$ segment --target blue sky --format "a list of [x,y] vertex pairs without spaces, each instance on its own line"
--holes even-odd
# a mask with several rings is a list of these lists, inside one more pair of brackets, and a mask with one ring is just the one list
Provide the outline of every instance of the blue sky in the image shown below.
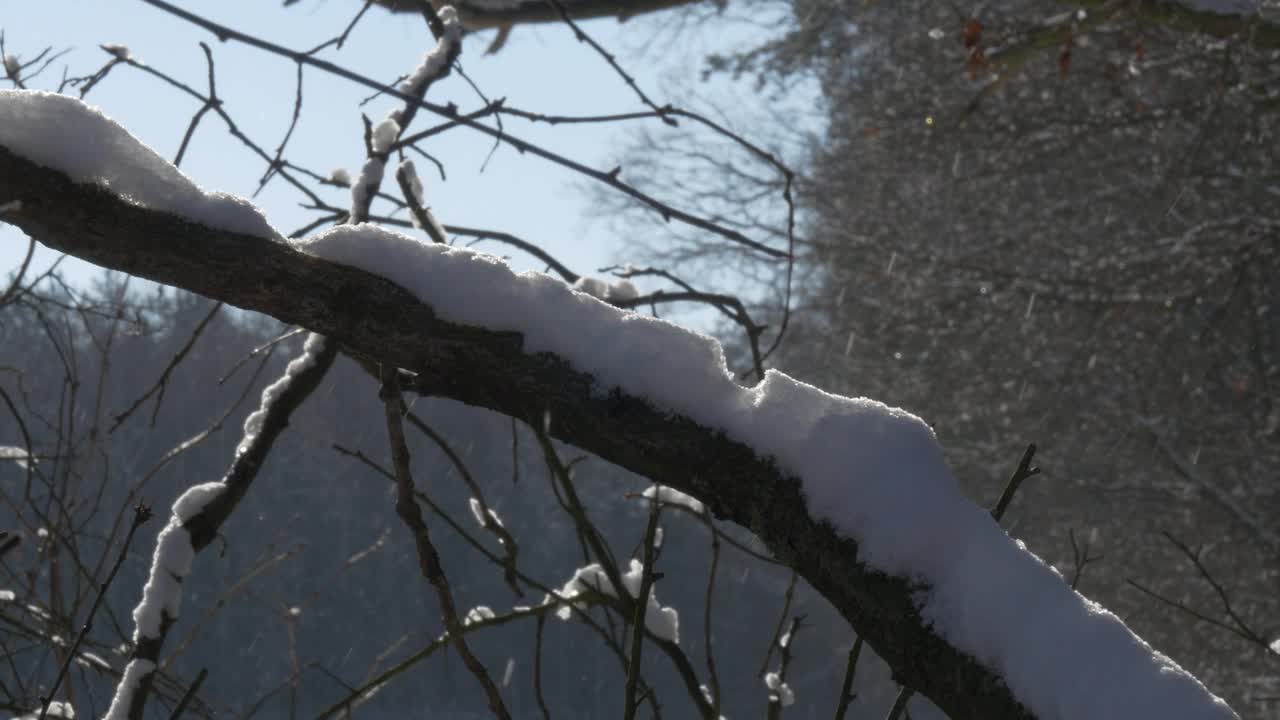
[[[69,76],[89,74],[108,60],[99,43],[128,45],[133,57],[205,91],[206,67],[199,40],[210,44],[216,61],[218,90],[231,117],[260,145],[273,151],[285,132],[294,100],[295,69],[288,61],[242,45],[218,42],[212,35],[137,0],[46,0],[8,4],[0,23],[5,33],[6,51],[25,61],[47,47],[70,51],[29,85],[34,88],[55,89],[65,66]],[[443,222],[510,232],[544,247],[580,272],[629,259],[628,238],[591,208],[596,201],[580,177],[502,146],[485,165],[493,141],[472,131],[458,130],[434,138],[423,147],[444,164],[449,177],[444,183],[422,159],[417,161],[430,203]],[[644,109],[631,91],[599,57],[559,25],[519,26],[497,55],[483,56],[492,32],[468,37],[460,62],[487,97],[506,97],[509,105],[540,112],[570,114],[614,113]],[[698,78],[707,52],[745,46],[759,40],[761,31],[743,23],[715,22],[674,31],[667,17],[586,21],[583,28],[613,52],[656,102],[698,103],[693,93],[722,103],[743,91],[724,79],[701,84]],[[341,166],[356,174],[364,157],[360,111],[377,121],[394,105],[380,100],[359,108],[368,91],[309,68],[304,74],[304,110],[286,155],[292,161],[322,173]],[[187,1],[179,5],[216,21],[293,48],[310,48],[339,33],[360,6],[359,0],[302,0],[286,9],[279,0]],[[119,66],[87,98],[164,156],[172,159],[198,103],[135,69]],[[374,78],[388,81],[413,68],[433,42],[421,19],[373,9],[366,15],[342,51],[326,51],[326,58]],[[180,168],[204,188],[251,195],[265,167],[210,114],[201,124]],[[506,129],[598,169],[612,169],[632,140],[635,125],[537,126],[509,118]],[[273,181],[255,200],[277,228],[286,233],[316,217],[298,206],[306,198],[283,182]],[[474,109],[482,102],[456,74],[430,92],[432,100]],[[18,266],[27,240],[11,227],[0,224],[0,272],[7,275]],[[64,265],[70,278],[79,283],[96,271],[75,262]],[[327,189],[330,203],[347,206],[344,191]],[[515,254],[512,261],[520,268],[541,267]],[[46,266],[55,255],[43,251],[39,262]],[[424,114],[414,126],[420,129],[432,120]]]

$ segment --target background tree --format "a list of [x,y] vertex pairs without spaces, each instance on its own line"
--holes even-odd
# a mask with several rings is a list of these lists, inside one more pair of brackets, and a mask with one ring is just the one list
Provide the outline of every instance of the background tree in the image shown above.
[[[820,84],[826,131],[811,142],[802,180],[801,293],[778,364],[791,373],[845,393],[886,397],[931,419],[974,495],[998,495],[1004,465],[1022,442],[1035,440],[1047,474],[1028,485],[1012,517],[1012,530],[1071,576],[1084,558],[1099,556],[1077,580],[1203,677],[1215,677],[1245,714],[1265,716],[1277,707],[1276,656],[1266,649],[1277,611],[1280,438],[1276,302],[1280,218],[1277,214],[1277,8],[1276,4],[993,2],[969,9],[934,3],[796,2],[788,31],[754,50],[709,60],[711,71],[756,74],[765,89],[812,79]],[[721,213],[763,187],[719,158],[702,155],[708,169],[698,190]],[[701,257],[717,262],[716,244],[703,241]],[[666,138],[639,147],[680,150]],[[767,295],[759,313],[777,305]]]

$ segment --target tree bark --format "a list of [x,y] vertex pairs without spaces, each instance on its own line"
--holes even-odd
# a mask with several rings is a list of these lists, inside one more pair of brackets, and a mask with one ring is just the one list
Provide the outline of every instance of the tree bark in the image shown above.
[[[465,0],[450,2],[446,0],[436,0],[433,4],[438,8],[447,4],[455,7],[466,29],[473,30],[532,23],[562,22],[562,18],[552,4],[546,0],[525,0],[521,2],[501,3],[470,3]],[[603,17],[615,17],[621,22],[635,16],[655,11],[694,3],[701,0],[562,0],[573,20],[584,20]],[[418,13],[422,11],[421,0],[376,0],[378,5],[396,13]]]

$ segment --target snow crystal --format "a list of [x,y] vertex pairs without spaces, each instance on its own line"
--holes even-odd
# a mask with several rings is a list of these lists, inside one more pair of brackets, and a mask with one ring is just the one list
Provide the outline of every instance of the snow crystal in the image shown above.
[[[478,525],[485,528],[486,524],[484,517],[484,509],[478,498],[472,497],[469,502],[470,509]],[[499,526],[503,525],[501,519],[493,509],[489,507],[488,514],[491,520]]]
[[102,669],[111,670],[111,665],[105,659],[93,653],[87,652],[81,652],[77,661],[87,666],[92,666]]
[[294,378],[313,365],[316,356],[323,347],[324,337],[311,332],[304,343],[303,353],[294,359],[287,365],[285,374],[271,385],[264,389],[259,408],[247,417],[244,424],[244,435],[236,450],[237,456],[246,452],[261,431],[268,411],[278,397],[284,393]]
[[211,482],[194,486],[185,491],[174,503],[171,512],[179,521],[184,523],[202,511],[207,504],[223,493],[227,486],[220,482]]
[[[513,273],[501,259],[471,250],[429,243],[369,225],[338,227],[294,243],[300,251],[378,274],[411,291],[445,321],[522,334],[526,353],[551,352],[594,378],[598,394],[614,388],[645,398],[663,411],[681,414],[748,446],[802,483],[810,513],[858,543],[860,561],[884,572],[922,582],[928,589],[918,594],[919,612],[938,634],[997,673],[1021,702],[1040,718],[1230,718],[1231,710],[1187,673],[1132,634],[1118,618],[1067,587],[1060,576],[1003,531],[986,510],[969,501],[959,489],[930,427],[915,415],[868,399],[835,396],[771,369],[755,388],[740,387],[727,367],[721,346],[714,339],[654,318],[613,307],[540,272]],[[583,585],[611,593],[598,565],[577,570],[563,593],[571,599]],[[567,605],[557,614],[569,617]]]
[[[600,564],[593,563],[576,570],[574,574],[556,594],[565,601],[572,601],[590,590],[614,596],[612,585]],[[571,617],[573,606],[567,604],[557,609],[556,616],[562,620],[567,620]]]
[[612,302],[620,302],[632,300],[639,296],[639,292],[635,285],[629,281],[625,280],[619,280],[610,284],[606,299]]
[[792,705],[795,700],[794,693],[787,683],[782,681],[779,674],[770,672],[766,674],[764,679],[766,685],[771,692],[769,698],[770,702],[780,702],[783,707]]
[[598,278],[585,276],[581,276],[572,286],[575,290],[579,291],[601,300],[605,299],[608,293],[608,283]]
[[279,237],[260,211],[246,200],[223,193],[206,193],[162,157],[100,111],[75,98],[42,91],[0,90],[0,145],[36,163],[63,172],[77,182],[97,184],[139,206],[178,215],[212,228],[267,238]]
[[638,597],[640,592],[643,576],[643,565],[640,560],[634,558],[630,560],[628,571],[621,576],[621,581],[628,595],[633,598]]
[[381,183],[385,169],[385,163],[383,159],[375,156],[367,159],[362,167],[358,178],[351,186],[352,205],[353,211],[367,209],[372,189]]
[[[69,702],[59,701],[53,701],[49,703],[47,711],[44,717],[48,718],[66,720],[73,720],[76,716],[73,706]],[[36,709],[26,715],[16,716],[12,720],[38,720],[41,716],[41,709]]]
[[135,691],[139,686],[142,679],[152,673],[155,669],[155,664],[149,660],[141,659],[133,659],[128,664],[118,685],[110,707],[102,720],[127,720],[129,708]]
[[660,607],[651,595],[646,610],[646,628],[659,638],[674,643],[679,643],[679,632],[678,613],[673,607]]
[[[593,563],[578,569],[558,594],[563,601],[572,601],[590,590],[611,597],[618,596],[603,568],[597,563]],[[645,626],[652,634],[661,639],[675,643],[679,643],[678,613],[673,607],[662,607],[656,598],[656,582],[646,601]],[[638,598],[643,578],[643,565],[639,560],[632,558],[628,571],[620,577],[624,590],[631,599]],[[568,620],[572,614],[573,605],[565,605],[557,609],[556,616],[563,620]]]
[[639,292],[633,284],[625,279],[612,283],[596,277],[582,276],[571,286],[576,290],[606,302],[614,303],[632,300],[639,296]]
[[132,639],[135,646],[145,638],[158,638],[164,618],[177,619],[181,604],[181,582],[190,571],[195,554],[189,533],[175,515],[159,535],[148,580],[143,589],[143,598],[131,613],[136,624]]
[[388,152],[400,133],[401,127],[394,117],[389,116],[377,124],[372,130],[371,145],[374,153],[383,154]]
[[487,606],[477,606],[469,611],[463,622],[464,625],[469,625],[487,620],[494,619],[496,615],[492,609]]
[[14,461],[16,465],[25,470],[28,466],[28,460],[33,466],[39,462],[30,457],[25,449],[11,446],[0,446],[0,460],[10,460]]
[[418,95],[424,84],[438,77],[445,70],[445,65],[461,37],[462,26],[455,8],[447,5],[439,9],[438,15],[444,26],[444,33],[433,49],[425,53],[419,65],[399,86],[400,91],[409,95]]
[[704,513],[704,506],[702,502],[689,495],[664,485],[654,485],[645,489],[641,496],[651,500],[656,496],[659,503],[684,507],[695,514],[700,515]]

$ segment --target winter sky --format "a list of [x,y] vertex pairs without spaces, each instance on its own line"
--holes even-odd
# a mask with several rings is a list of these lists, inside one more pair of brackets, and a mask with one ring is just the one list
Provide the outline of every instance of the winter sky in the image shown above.
[[[69,76],[90,74],[110,58],[98,45],[112,42],[127,46],[132,57],[206,92],[206,64],[198,41],[209,43],[216,61],[218,94],[241,129],[269,152],[275,149],[287,128],[294,99],[295,67],[288,61],[242,45],[218,42],[212,35],[136,0],[49,0],[6,7],[2,22],[6,52],[25,62],[47,47],[69,51],[28,86],[55,90],[65,65]],[[537,243],[581,273],[628,259],[626,236],[591,208],[598,204],[583,178],[501,146],[485,164],[493,142],[463,128],[438,137],[423,146],[447,168],[444,183],[428,162],[417,158],[429,202],[443,223],[505,231]],[[592,114],[643,110],[634,94],[601,59],[560,25],[518,26],[500,53],[484,56],[492,31],[468,38],[459,62],[488,98],[506,97],[509,105],[543,113]],[[741,23],[672,29],[677,20],[669,14],[657,19],[587,21],[584,28],[615,53],[654,101],[682,103],[695,92],[716,99],[721,107],[742,107],[738,93],[751,90],[719,79],[705,85],[698,80],[706,53],[751,43],[761,32]],[[377,120],[391,104],[384,100],[359,106],[369,91],[309,69],[304,75],[303,113],[286,155],[292,161],[324,174],[340,166],[356,173],[364,157],[360,111]],[[132,67],[116,67],[86,98],[163,156],[172,160],[199,102]],[[244,3],[178,3],[213,20],[295,49],[308,49],[338,34],[360,7],[358,0],[301,0],[287,9],[280,0]],[[433,42],[421,19],[373,9],[366,15],[341,51],[326,50],[325,58],[388,83],[413,68]],[[221,121],[210,114],[202,121],[180,169],[206,189],[252,195],[265,164],[229,134]],[[537,126],[510,118],[505,129],[603,171],[616,166],[637,125]],[[276,179],[254,199],[274,226],[287,233],[317,217],[298,206],[306,197]],[[431,91],[430,99],[472,109],[484,104],[456,73]],[[7,275],[17,267],[28,246],[23,235],[0,224],[0,269]],[[78,284],[97,272],[78,261],[67,260],[67,276]],[[349,205],[344,190],[323,188],[325,199],[339,207]],[[540,266],[513,254],[517,268]],[[44,267],[56,256],[42,251],[37,267]],[[509,249],[491,243],[481,248],[506,254]],[[421,130],[434,120],[425,116],[414,127]]]

